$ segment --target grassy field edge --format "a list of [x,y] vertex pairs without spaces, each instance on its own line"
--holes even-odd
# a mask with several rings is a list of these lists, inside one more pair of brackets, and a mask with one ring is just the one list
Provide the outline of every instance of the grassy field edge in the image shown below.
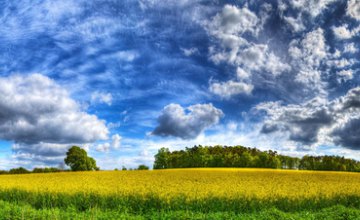
[[348,220],[360,218],[360,209],[350,208],[339,205],[312,212],[307,211],[293,212],[284,212],[274,208],[266,209],[258,212],[250,213],[218,212],[205,213],[189,211],[161,211],[163,212],[152,211],[147,213],[137,214],[129,213],[116,210],[102,210],[94,208],[81,212],[72,208],[62,209],[57,208],[37,209],[27,204],[6,202],[0,200],[0,220],[11,219],[60,219],[64,220],[69,219],[137,219],[215,219],[232,219],[283,220],[292,219],[296,220],[309,219],[346,219]]
[[16,204],[27,204],[36,209],[47,209],[56,208],[65,210],[70,208],[79,211],[85,211],[93,209],[106,210],[115,210],[128,213],[146,213],[154,211],[187,211],[207,213],[214,212],[226,212],[230,211],[236,213],[251,213],[273,208],[286,212],[305,211],[314,211],[338,205],[342,205],[346,207],[355,208],[360,208],[360,196],[350,196],[342,195],[331,197],[323,197],[319,196],[314,198],[300,199],[279,198],[273,199],[245,198],[247,197],[233,199],[225,198],[211,197],[195,200],[188,200],[186,196],[179,195],[173,198],[166,200],[155,195],[138,195],[118,196],[120,195],[108,196],[100,195],[93,193],[84,193],[72,194],[59,193],[29,192],[16,189],[9,190],[0,190],[0,200]]

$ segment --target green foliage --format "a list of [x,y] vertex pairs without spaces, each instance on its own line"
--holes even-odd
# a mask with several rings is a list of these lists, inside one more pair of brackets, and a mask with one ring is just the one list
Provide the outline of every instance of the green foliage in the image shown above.
[[32,172],[33,173],[48,173],[57,172],[61,172],[61,170],[57,168],[51,167],[47,167],[43,168],[34,168]]
[[199,145],[183,150],[170,152],[168,148],[161,148],[155,156],[154,169],[179,168],[208,167],[245,167],[264,168],[287,169],[320,170],[343,171],[360,172],[360,162],[342,157],[336,156],[305,156],[301,159],[299,158],[281,155],[274,151],[261,151],[255,148],[248,148],[241,146],[204,146]]
[[139,170],[149,170],[149,167],[145,165],[141,164],[143,165],[138,165],[140,166],[136,169]]
[[37,209],[27,204],[10,203],[8,202],[0,201],[0,220],[17,219],[65,219],[63,220],[72,219],[135,219],[139,220],[152,219],[226,219],[259,220],[286,220],[291,219],[298,220],[317,219],[321,220],[332,219],[341,219],[354,220],[360,218],[360,210],[339,205],[315,211],[285,212],[274,208],[265,209],[258,212],[248,213],[236,213],[231,211],[221,212],[213,212],[205,213],[197,211],[185,211],[187,210],[173,211],[169,210],[163,211],[150,210],[145,213],[139,214],[126,212],[115,210],[103,210],[95,207],[85,211],[78,211],[72,208],[61,209],[57,208],[47,208]]
[[22,167],[20,167],[18,168],[10,169],[9,174],[24,174],[29,173],[31,172],[26,169]]
[[[115,196],[105,196],[94,193],[62,194],[50,193],[30,192],[12,189],[0,191],[0,219],[15,219],[11,216],[23,215],[27,216],[36,210],[44,214],[49,215],[51,210],[59,214],[66,215],[72,213],[73,217],[69,216],[64,219],[80,219],[75,217],[80,214],[89,217],[90,213],[94,215],[101,214],[100,216],[116,219],[121,214],[126,214],[130,216],[134,216],[143,217],[143,219],[149,219],[153,218],[155,213],[158,213],[156,219],[167,219],[167,216],[171,216],[175,219],[183,219],[182,215],[188,219],[196,216],[201,219],[211,219],[210,216],[216,216],[220,219],[230,219],[234,218],[247,219],[293,219],[290,217],[297,217],[294,219],[359,219],[360,215],[360,198],[357,196],[318,197],[305,199],[296,199],[278,198],[270,200],[263,200],[255,198],[246,197],[232,198],[234,199],[226,198],[209,197],[195,200],[189,200],[181,196],[175,197],[168,201],[162,199],[153,194],[143,195]],[[4,207],[4,204],[12,206],[12,208]],[[47,219],[55,219],[49,216]],[[18,209],[17,206],[22,207]],[[30,217],[24,219],[31,219]]]
[[96,161],[92,158],[88,156],[86,151],[77,146],[72,146],[68,151],[66,154],[67,156],[64,160],[65,164],[69,166],[70,166],[72,171],[82,171],[99,170],[99,169],[96,165]]
[[275,208],[270,208],[262,210],[258,212],[248,213],[236,213],[232,211],[220,212],[211,212],[205,213],[197,211],[192,211],[182,210],[178,211],[166,210],[165,211],[149,210],[144,213],[132,213],[116,210],[104,210],[95,207],[85,211],[81,211],[71,208],[53,208],[55,207],[37,209],[27,204],[6,202],[0,200],[0,220],[17,219],[89,219],[136,219],[140,220],[151,219],[222,219],[263,220],[286,220],[291,219],[298,220],[317,219],[321,220],[332,219],[341,219],[354,220],[360,218],[360,210],[338,205],[316,211],[311,211],[287,212],[281,211]]
[[155,161],[153,167],[155,169],[161,169],[168,168],[168,163],[170,155],[169,149],[165,148],[161,148],[155,156]]

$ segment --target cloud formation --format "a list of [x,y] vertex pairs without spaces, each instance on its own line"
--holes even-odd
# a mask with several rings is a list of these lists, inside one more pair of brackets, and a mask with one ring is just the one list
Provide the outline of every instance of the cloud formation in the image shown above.
[[164,107],[158,119],[159,124],[152,133],[153,135],[164,136],[169,136],[178,137],[184,139],[191,139],[195,138],[202,132],[207,128],[218,123],[224,114],[221,110],[216,108],[211,104],[198,104],[190,106],[185,109],[177,104],[170,104]]
[[351,17],[357,20],[360,20],[360,2],[356,0],[350,0],[348,1],[347,10],[347,14]]
[[0,78],[0,139],[16,142],[12,149],[17,153],[26,153],[39,156],[58,156],[63,153],[68,146],[74,143],[89,143],[107,139],[108,131],[104,121],[100,120],[95,115],[91,115],[81,110],[79,104],[72,99],[66,90],[47,77],[39,74],[34,74],[26,76],[15,75]]
[[360,150],[360,136],[359,138],[360,130],[360,118],[356,118],[349,120],[343,124],[337,127],[332,131],[331,135],[333,135],[334,143],[354,150]]
[[106,142],[101,144],[97,144],[95,150],[99,152],[109,152],[112,148],[112,150],[116,150],[120,148],[121,144],[121,141],[122,137],[120,135],[116,134],[111,136],[111,142]]
[[91,103],[95,104],[98,103],[104,103],[110,106],[111,106],[113,97],[112,97],[111,93],[95,92],[94,91],[91,95]]
[[[272,10],[272,6],[264,4],[260,12],[256,14],[250,10],[247,6],[240,7],[225,5],[222,10],[209,21],[205,22],[204,26],[210,37],[214,38],[219,44],[209,47],[210,56],[210,60],[217,64],[224,63],[229,64],[237,68],[236,74],[233,74],[233,79],[227,82],[221,83],[215,83],[210,85],[210,91],[220,96],[229,98],[232,95],[236,95],[240,93],[250,94],[258,85],[258,78],[257,74],[263,76],[270,75],[270,77],[275,77],[292,68],[289,65],[283,62],[269,47],[265,42],[260,42],[256,40],[249,40],[258,38],[268,17],[266,14]],[[243,71],[240,73],[246,73],[246,77],[239,77],[239,70]]]
[[241,94],[245,94],[247,95],[251,94],[251,93],[253,89],[253,85],[244,83],[242,82],[229,81],[225,82],[217,83],[218,82],[211,83],[210,88],[209,88],[211,92],[224,98],[227,99],[235,95]]
[[275,132],[283,132],[288,133],[290,140],[306,146],[323,144],[328,141],[336,145],[340,145],[347,148],[354,149],[360,149],[360,136],[358,135],[359,129],[359,120],[358,116],[360,113],[360,87],[356,87],[343,96],[329,102],[325,99],[317,98],[311,100],[300,105],[293,104],[289,105],[282,105],[278,102],[269,102],[260,104],[255,107],[256,110],[262,110],[266,112],[266,116],[261,131],[264,134],[269,134]]

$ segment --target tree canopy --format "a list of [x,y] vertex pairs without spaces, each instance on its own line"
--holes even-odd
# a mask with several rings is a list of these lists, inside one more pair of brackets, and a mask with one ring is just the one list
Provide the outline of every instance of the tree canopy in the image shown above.
[[86,151],[83,149],[77,146],[73,146],[67,151],[66,155],[67,155],[64,161],[66,165],[70,166],[71,170],[74,171],[84,171],[99,170],[99,169],[96,165],[96,161],[91,157],[88,156]]
[[244,167],[265,168],[288,169],[319,170],[344,171],[353,171],[360,172],[360,162],[342,157],[338,156],[309,156],[307,155],[301,158],[287,156],[279,154],[275,151],[261,151],[255,148],[249,148],[241,146],[203,146],[199,145],[191,148],[186,147],[185,150],[175,151],[170,152],[168,148],[161,148],[155,156],[154,169],[179,168],[206,167]]

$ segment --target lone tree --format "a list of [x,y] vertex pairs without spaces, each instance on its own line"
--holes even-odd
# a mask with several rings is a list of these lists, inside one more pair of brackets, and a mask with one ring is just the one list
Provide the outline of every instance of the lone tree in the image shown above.
[[87,152],[83,149],[77,146],[72,146],[68,151],[66,154],[67,156],[64,160],[65,164],[69,166],[70,166],[72,171],[85,171],[98,170],[100,169],[96,166],[96,162],[92,157],[88,157]]

